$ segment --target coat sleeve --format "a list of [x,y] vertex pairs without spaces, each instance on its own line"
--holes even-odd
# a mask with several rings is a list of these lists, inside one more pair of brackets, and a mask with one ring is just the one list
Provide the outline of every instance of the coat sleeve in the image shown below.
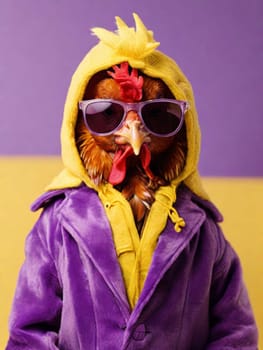
[[254,350],[258,349],[257,345],[258,339],[258,333],[248,295],[242,276],[242,270],[239,258],[229,243],[225,239],[219,227],[219,234],[219,254],[214,269],[211,294],[210,315],[210,335],[208,344],[206,350],[232,350],[230,349]]
[[55,264],[52,258],[45,240],[43,232],[40,232],[39,220],[26,240],[26,258],[20,272],[17,285],[10,318],[9,330],[10,334],[6,350],[23,349],[53,350],[58,349],[57,343],[58,341],[58,333],[60,322],[62,300],[60,284],[57,276]]

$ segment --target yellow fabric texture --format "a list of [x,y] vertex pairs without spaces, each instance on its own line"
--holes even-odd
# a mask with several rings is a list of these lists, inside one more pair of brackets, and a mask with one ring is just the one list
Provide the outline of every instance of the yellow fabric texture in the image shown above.
[[[179,232],[185,224],[183,220],[172,206],[175,201],[176,186],[183,181],[191,190],[203,198],[208,198],[203,190],[197,168],[200,144],[200,134],[196,109],[191,85],[178,66],[172,59],[156,49],[159,43],[154,40],[152,32],[147,29],[139,17],[134,13],[135,28],[127,26],[120,18],[116,16],[117,32],[112,32],[102,28],[94,28],[93,32],[99,39],[99,43],[90,50],[79,65],[72,78],[67,97],[64,110],[64,115],[61,132],[62,157],[65,168],[51,183],[48,189],[54,189],[78,186],[82,182],[97,191],[99,196],[103,203],[112,228],[114,242],[117,250],[129,301],[133,308],[141,292],[151,261],[158,237],[162,231],[169,215],[175,224],[175,231]],[[97,72],[108,69],[112,66],[127,61],[131,67],[136,68],[149,76],[159,78],[164,81],[178,100],[187,100],[191,108],[186,112],[185,119],[187,134],[188,149],[186,164],[181,174],[168,187],[159,189],[156,195],[156,199],[151,209],[142,233],[142,240],[138,239],[138,234],[128,202],[123,198],[121,194],[108,183],[97,186],[91,181],[86,172],[79,156],[75,141],[75,128],[78,112],[78,102],[82,100],[87,85],[92,76]]]
[[148,217],[141,233],[142,239],[140,239],[133,219],[133,215],[129,204],[122,195],[122,194],[115,190],[109,185],[105,185],[103,191],[99,191],[99,196],[104,204],[106,212],[111,224],[117,254],[122,271],[123,277],[126,287],[128,299],[132,308],[135,306],[143,287],[150,266],[153,253],[155,249],[158,237],[160,233],[165,227],[168,214],[175,224],[175,231],[179,232],[185,224],[184,220],[178,216],[178,214],[172,206],[175,201],[175,190],[174,186],[161,187],[156,193],[154,202],[150,210]]

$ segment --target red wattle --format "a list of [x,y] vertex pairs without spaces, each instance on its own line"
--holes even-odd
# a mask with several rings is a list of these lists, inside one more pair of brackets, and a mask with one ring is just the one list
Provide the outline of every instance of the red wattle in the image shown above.
[[126,161],[127,159],[133,152],[132,148],[129,146],[130,147],[126,147],[124,151],[120,148],[115,154],[113,160],[113,164],[110,175],[108,180],[112,185],[116,185],[120,183],[124,180],[126,173]]
[[151,180],[152,178],[153,180],[154,176],[152,172],[149,167],[151,159],[151,154],[149,149],[147,145],[145,144],[143,144],[141,149],[140,156],[141,161],[143,169],[144,169],[147,175]]
[[[124,180],[126,173],[127,166],[126,163],[127,158],[131,155],[134,154],[132,147],[129,146],[124,149],[119,149],[114,155],[112,168],[110,173],[108,181],[113,185],[116,185],[120,183]],[[145,170],[145,172],[150,179],[151,179],[155,178],[149,167],[151,159],[151,154],[149,149],[146,144],[143,144],[141,148],[140,155],[139,155],[143,169]]]

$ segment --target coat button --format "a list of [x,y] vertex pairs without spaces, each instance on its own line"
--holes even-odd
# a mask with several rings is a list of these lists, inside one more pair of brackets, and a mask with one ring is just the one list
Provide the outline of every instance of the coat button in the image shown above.
[[137,326],[134,331],[132,336],[134,340],[141,341],[145,338],[146,334],[146,329],[144,324],[141,324]]

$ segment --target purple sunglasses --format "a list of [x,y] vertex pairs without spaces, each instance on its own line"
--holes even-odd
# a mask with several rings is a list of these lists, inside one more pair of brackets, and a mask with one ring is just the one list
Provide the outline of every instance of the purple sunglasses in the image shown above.
[[122,126],[126,115],[129,111],[136,111],[142,123],[147,131],[152,134],[161,137],[166,137],[175,135],[180,129],[183,123],[185,113],[189,107],[189,102],[163,98],[162,99],[158,99],[143,101],[135,103],[127,103],[111,99],[96,99],[81,101],[79,103],[79,107],[83,113],[84,121],[86,126],[92,134],[103,136],[109,135],[113,133]]

